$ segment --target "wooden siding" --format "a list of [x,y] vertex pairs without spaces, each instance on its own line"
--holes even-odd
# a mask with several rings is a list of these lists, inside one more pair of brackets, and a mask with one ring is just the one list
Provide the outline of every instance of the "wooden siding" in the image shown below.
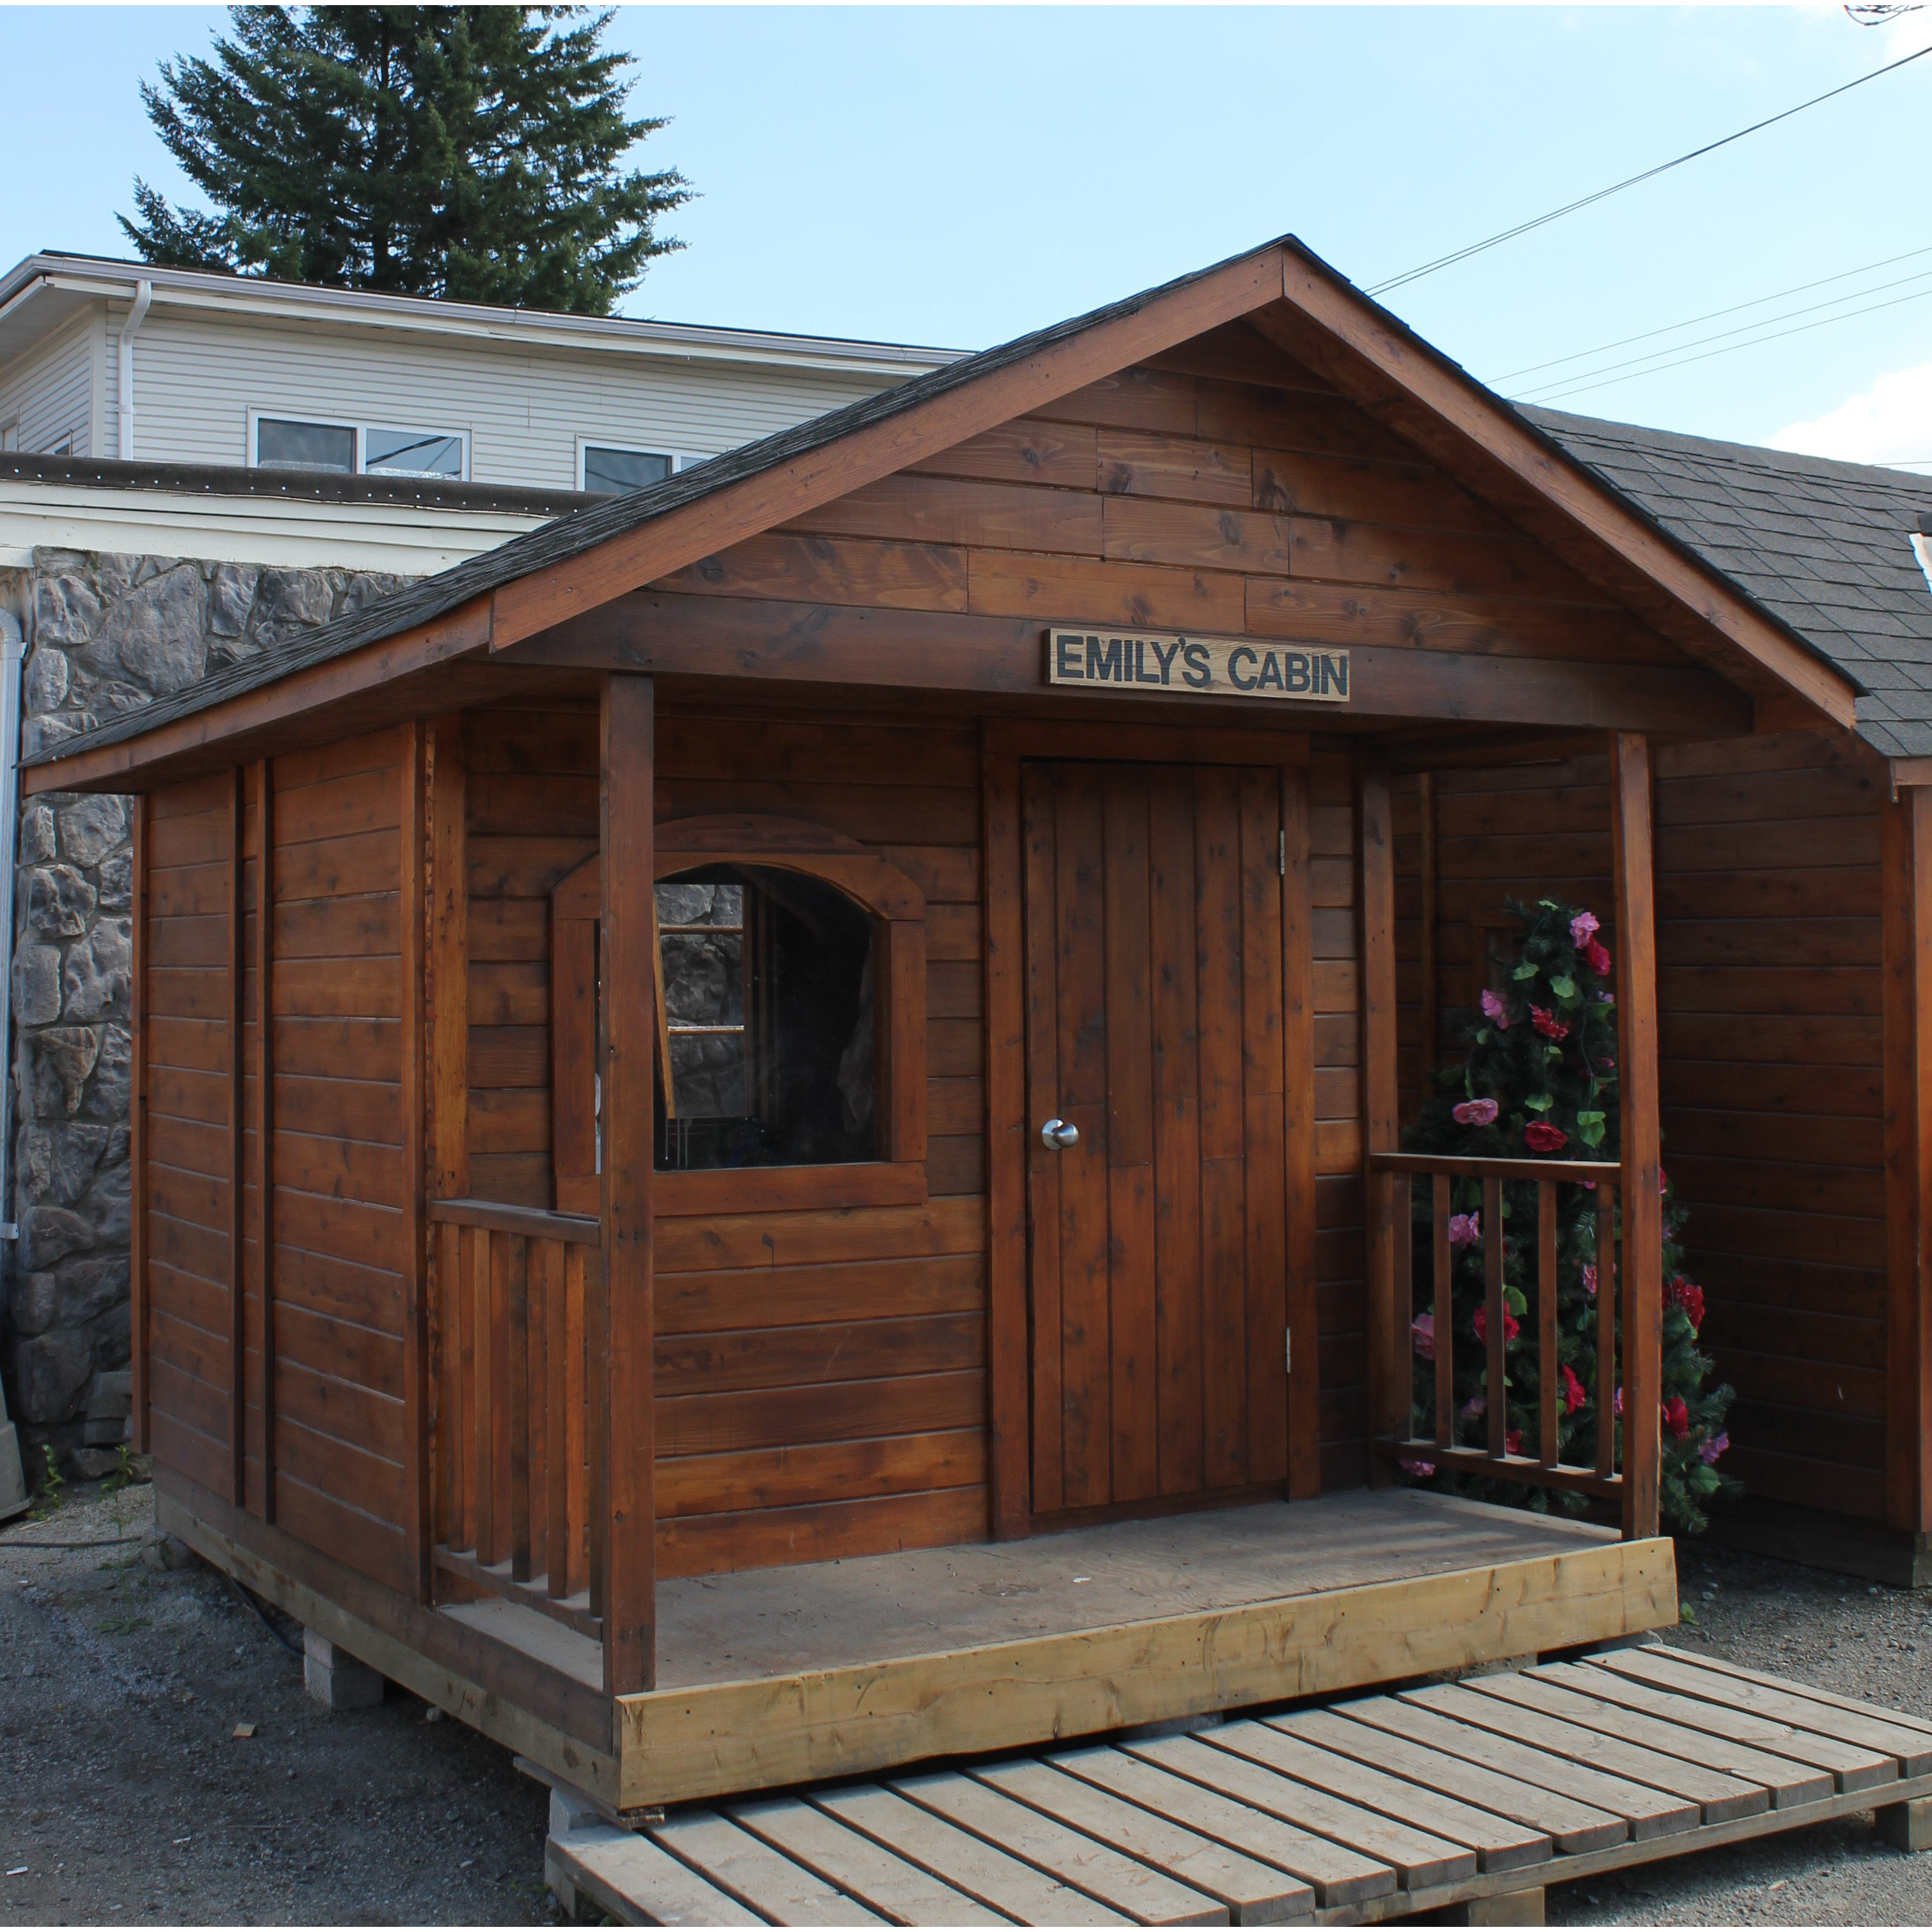
[[[1703,1344],[1738,1393],[1726,1466],[1758,1495],[1876,1520],[1884,1514],[1886,1232],[1883,1167],[1879,806],[1886,784],[1880,765],[1854,743],[1798,735],[1659,752],[1656,794],[1658,979],[1664,1163],[1685,1215],[1687,1266],[1707,1291]],[[1591,906],[1610,923],[1610,829],[1604,760],[1437,776],[1438,957],[1444,1051],[1453,1055],[1458,1014],[1470,1006],[1477,921],[1502,921],[1503,898],[1556,896]],[[1412,781],[1398,798],[1403,1118],[1412,1118],[1420,1094],[1420,809]]]

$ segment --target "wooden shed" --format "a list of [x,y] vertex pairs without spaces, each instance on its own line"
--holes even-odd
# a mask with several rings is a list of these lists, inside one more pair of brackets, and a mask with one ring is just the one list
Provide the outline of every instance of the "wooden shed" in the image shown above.
[[[1718,1520],[1718,1534],[1759,1548],[1908,1584],[1932,1581],[1932,1340],[1925,1321],[1927,1220],[1932,1192],[1932,1063],[1920,1016],[1932,1013],[1932,592],[1925,572],[1932,479],[1535,411],[1539,425],[1860,686],[1856,726],[1659,749],[1655,856],[1664,1157],[1689,1217],[1685,1237],[1708,1311],[1701,1339],[1738,1395],[1727,1459],[1750,1495]],[[1408,782],[1396,803],[1406,980],[1405,1106],[1420,1089],[1425,1039],[1445,1052],[1474,997],[1469,975],[1509,896],[1603,896],[1612,873],[1610,805],[1601,757],[1506,770],[1444,770]]]
[[[1118,1726],[1594,1641],[1676,1620],[1671,1546],[1656,1536],[1658,1124],[1651,810],[1653,745],[1850,726],[1853,681],[1620,495],[1291,241],[1282,241],[560,520],[35,764],[28,788],[138,792],[135,1409],[169,1527],[335,1644],[622,1808]],[[1454,1166],[1399,1157],[1397,796],[1412,773],[1549,756],[1552,742],[1608,760],[1624,1112],[1622,1163],[1539,1162],[1536,1178],[1624,1202],[1621,1385],[1634,1423],[1620,1462],[1606,1417],[1588,1467],[1437,1444],[1437,1458],[1594,1498],[1596,1523],[1483,1508],[1391,1484],[1410,1438],[1409,1189]]]

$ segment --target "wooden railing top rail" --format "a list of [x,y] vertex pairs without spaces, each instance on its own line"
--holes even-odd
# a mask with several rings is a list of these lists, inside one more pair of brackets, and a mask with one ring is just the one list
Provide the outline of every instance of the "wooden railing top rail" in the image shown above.
[[595,1218],[468,1198],[434,1200],[428,1204],[429,1218],[434,1222],[593,1246],[601,1244],[601,1222]]
[[1443,1156],[1399,1153],[1372,1153],[1367,1157],[1372,1169],[1392,1173],[1478,1179],[1616,1184],[1622,1172],[1617,1162]]

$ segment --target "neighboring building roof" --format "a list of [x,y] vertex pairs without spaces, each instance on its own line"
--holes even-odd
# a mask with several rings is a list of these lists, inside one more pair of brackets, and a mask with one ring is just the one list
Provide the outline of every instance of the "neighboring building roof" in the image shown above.
[[337,325],[382,327],[582,350],[625,352],[699,361],[745,362],[882,375],[895,379],[955,359],[964,352],[946,349],[614,316],[596,317],[274,281],[263,278],[159,267],[100,257],[44,250],[26,258],[0,278],[0,366],[95,300],[131,300],[137,281],[151,282],[157,302]]
[[1932,526],[1932,476],[1690,436],[1532,407],[1522,412],[1583,463],[1823,652],[1864,688],[1856,704],[1860,734],[1888,757],[1932,756],[1932,590],[1911,538]]

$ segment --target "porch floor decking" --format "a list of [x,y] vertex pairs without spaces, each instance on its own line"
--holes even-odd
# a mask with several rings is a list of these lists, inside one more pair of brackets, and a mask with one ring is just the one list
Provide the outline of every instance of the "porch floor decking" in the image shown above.
[[1894,1844],[1917,1845],[1932,1780],[1932,1723],[1658,1645],[1624,1648],[1574,1663],[1199,1727],[1190,1735],[1120,1742],[678,1810],[634,1833],[599,1825],[560,1831],[546,1846],[547,1870],[625,1924],[1362,1924],[1493,1898],[1486,1922],[1539,1923],[1547,1885],[1874,1808]]
[[[658,1693],[855,1667],[934,1654],[1069,1637],[1123,1625],[1223,1612],[1253,1605],[1597,1550],[1618,1542],[1615,1530],[1417,1490],[1394,1488],[1108,1523],[1006,1542],[954,1546],[670,1580],[658,1586]],[[593,1641],[511,1600],[494,1598],[442,1610],[593,1685],[601,1682],[600,1652]]]

